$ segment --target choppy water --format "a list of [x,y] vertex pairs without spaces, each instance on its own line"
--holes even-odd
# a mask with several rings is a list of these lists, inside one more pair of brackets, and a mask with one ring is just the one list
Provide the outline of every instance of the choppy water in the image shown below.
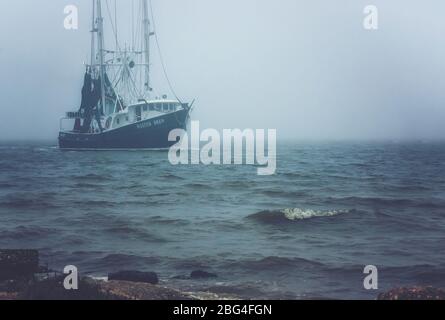
[[[375,298],[380,291],[396,286],[421,284],[445,287],[445,143],[283,143],[278,146],[278,170],[275,176],[258,177],[254,166],[170,166],[166,151],[114,152],[61,152],[50,143],[8,144],[0,145],[0,248],[35,248],[41,250],[43,261],[56,269],[72,263],[84,274],[103,276],[109,272],[125,269],[156,271],[168,285],[187,290],[225,293],[246,298]],[[370,292],[363,289],[363,267],[371,264],[379,267],[379,290]],[[196,268],[217,273],[219,278],[207,280],[179,280],[172,277],[188,274]]]

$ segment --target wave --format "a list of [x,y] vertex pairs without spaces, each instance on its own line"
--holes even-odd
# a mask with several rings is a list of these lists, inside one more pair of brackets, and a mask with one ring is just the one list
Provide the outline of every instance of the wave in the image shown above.
[[124,270],[137,270],[144,271],[151,268],[152,266],[160,263],[161,259],[158,257],[143,256],[139,255],[116,253],[112,253],[101,256],[103,257],[93,259],[88,259],[88,267],[93,273],[100,274]]
[[339,198],[333,197],[329,197],[328,200],[331,203],[338,203],[348,205],[360,205],[367,206],[402,207],[430,208],[438,208],[440,209],[445,207],[445,201],[439,198],[419,199],[414,199],[386,197],[366,197],[353,196],[349,197],[343,197]]
[[202,257],[185,258],[177,259],[173,259],[177,261],[172,261],[172,265],[175,269],[191,271],[189,270],[211,270],[212,266],[216,264],[215,260],[209,257],[205,256],[200,256]]
[[73,180],[78,181],[84,182],[88,181],[89,182],[91,181],[96,182],[113,181],[114,179],[111,175],[103,174],[97,174],[92,173],[88,174],[77,176],[72,177]]
[[92,207],[107,208],[111,208],[115,207],[120,204],[120,203],[116,201],[96,200],[86,200],[84,201],[74,201],[73,200],[72,205],[84,207],[88,207],[88,208]]
[[227,188],[242,189],[249,188],[253,186],[254,185],[253,182],[247,181],[223,181],[222,185]]
[[0,172],[4,172],[8,173],[15,172],[15,170],[18,170],[18,166],[14,163],[9,163],[5,161],[2,161],[0,164]]
[[136,255],[126,254],[114,253],[116,254],[109,254],[102,258],[101,261],[102,262],[112,265],[116,263],[117,264],[133,264],[137,263],[152,264],[157,264],[161,262],[160,258],[156,257],[149,257]]
[[39,147],[37,148],[33,148],[33,150],[31,151],[36,152],[50,152],[54,150],[54,148],[52,147]]
[[20,240],[39,239],[46,237],[57,232],[57,229],[48,228],[44,228],[36,226],[19,226],[15,228],[10,230],[2,230],[0,233],[0,239]]
[[160,178],[168,180],[184,180],[184,178],[170,173],[166,173],[168,174],[164,174],[160,176]]
[[287,269],[300,268],[307,268],[322,267],[325,265],[319,262],[297,257],[292,258],[273,256],[269,256],[259,260],[248,260],[238,261],[230,263],[229,267],[232,268],[237,267],[242,269],[262,271],[271,271]]
[[152,216],[154,217],[149,217],[145,220],[147,220],[147,222],[156,224],[165,225],[186,225],[190,224],[190,222],[186,220],[182,219],[178,219],[168,218],[160,216]]
[[75,189],[92,188],[97,189],[95,188],[100,188],[101,186],[95,183],[84,182],[80,182],[75,184],[74,184],[73,188]]
[[[407,283],[418,285],[433,285],[439,287],[445,286],[445,264],[439,264],[435,265],[429,264],[417,264],[415,265],[389,266],[379,266],[378,268],[380,273],[385,274],[386,282],[392,282],[396,285],[400,285],[402,283],[409,284]],[[346,265],[342,266],[326,267],[324,271],[328,274],[334,275],[338,277],[350,277],[354,274],[360,274],[363,270],[363,265]]]
[[147,242],[167,242],[167,240],[163,238],[150,233],[142,228],[131,226],[115,226],[117,227],[112,227],[104,230],[106,232],[117,235],[121,237],[130,238],[134,238],[146,241]]
[[274,224],[275,223],[285,223],[291,221],[297,221],[306,220],[314,218],[331,217],[351,212],[348,210],[334,210],[324,211],[308,209],[292,208],[277,211],[262,211],[248,216],[247,218],[261,222],[266,223]]
[[16,185],[9,183],[0,183],[0,189],[5,188],[3,189],[10,188],[15,188],[16,186]]
[[310,194],[309,193],[305,191],[291,191],[273,190],[265,190],[260,192],[267,197],[282,198],[292,199],[306,197]]
[[44,194],[38,195],[35,197],[28,195],[22,195],[16,194],[7,196],[0,201],[0,207],[4,207],[14,209],[44,209],[57,208],[58,206],[52,202],[52,196]]
[[184,186],[187,188],[198,190],[204,190],[213,189],[213,188],[210,184],[198,183],[190,183]]

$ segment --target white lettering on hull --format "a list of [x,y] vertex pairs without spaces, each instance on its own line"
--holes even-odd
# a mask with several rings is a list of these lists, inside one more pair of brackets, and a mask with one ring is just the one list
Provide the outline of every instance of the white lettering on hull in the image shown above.
[[137,124],[137,129],[141,129],[148,128],[155,126],[157,126],[161,125],[165,123],[165,120],[163,119],[154,119],[156,120],[144,122],[139,124]]

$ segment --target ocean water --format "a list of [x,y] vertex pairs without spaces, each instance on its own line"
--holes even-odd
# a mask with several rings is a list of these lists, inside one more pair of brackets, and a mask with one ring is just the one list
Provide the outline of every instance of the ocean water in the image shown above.
[[[164,285],[188,291],[209,292],[241,298],[282,299],[336,298],[373,299],[381,292],[393,287],[412,285],[432,285],[445,288],[445,143],[355,143],[288,142],[279,144],[277,152],[278,168],[275,176],[257,176],[255,166],[171,166],[166,151],[85,152],[59,151],[52,142],[16,143],[0,144],[0,248],[34,248],[40,250],[43,263],[60,270],[65,265],[76,265],[83,275],[106,276],[110,271],[127,270],[157,271]],[[363,288],[363,270],[365,265],[376,265],[379,271],[379,289],[368,291]],[[197,269],[216,273],[219,277],[205,280],[178,279]]]

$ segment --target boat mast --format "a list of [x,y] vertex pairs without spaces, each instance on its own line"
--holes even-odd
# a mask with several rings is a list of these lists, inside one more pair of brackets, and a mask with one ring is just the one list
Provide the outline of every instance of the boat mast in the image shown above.
[[93,0],[92,16],[92,20],[91,39],[91,49],[90,66],[90,70],[91,70],[96,61],[95,60],[95,37],[96,29],[95,4]]
[[142,26],[143,24],[144,42],[144,47],[145,69],[145,80],[144,87],[148,98],[150,95],[150,59],[150,38],[151,34],[150,29],[150,24],[148,8],[148,0],[142,0],[143,2],[143,21]]
[[100,71],[101,87],[101,103],[102,113],[105,114],[105,109],[106,105],[105,100],[105,75],[104,52],[104,26],[103,21],[101,4],[101,0],[97,0],[96,4],[97,8],[97,21],[98,43],[99,59]]

